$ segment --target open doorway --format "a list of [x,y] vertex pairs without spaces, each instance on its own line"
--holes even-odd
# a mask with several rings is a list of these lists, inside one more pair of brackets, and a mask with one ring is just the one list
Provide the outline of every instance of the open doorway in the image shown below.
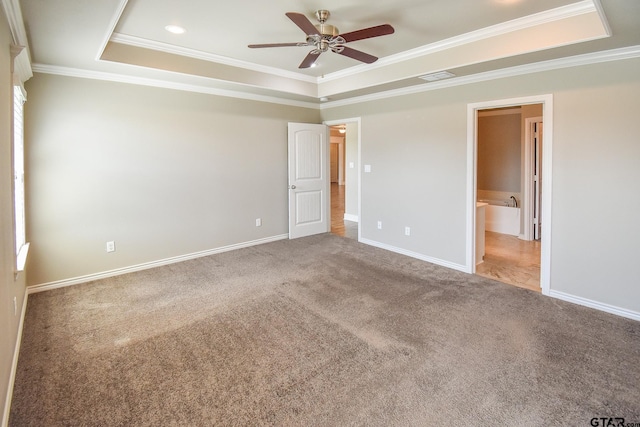
[[[503,282],[549,294],[549,252],[551,233],[550,209],[552,104],[550,95],[473,104],[469,104],[469,121],[470,153],[473,164],[470,196],[474,198],[470,205],[471,229],[469,257],[473,262],[470,266],[471,272]],[[548,176],[542,179],[542,171],[548,172]]]
[[[534,199],[534,195],[524,189],[537,188],[539,173],[531,177],[526,175],[530,168],[523,167],[531,159],[526,154],[528,145],[526,139],[530,133],[525,131],[533,117],[542,118],[542,104],[533,104],[478,110],[477,115],[477,169],[476,189],[478,208],[484,210],[484,251],[482,259],[477,260],[476,274],[520,287],[540,292],[540,244],[539,239],[525,238],[523,228],[530,221],[524,213],[525,198]],[[527,200],[527,206],[539,206],[539,200]],[[539,158],[534,154],[533,159]]]
[[328,122],[330,133],[330,166],[331,188],[331,233],[358,240],[359,206],[359,178],[358,171],[359,123],[352,121]]

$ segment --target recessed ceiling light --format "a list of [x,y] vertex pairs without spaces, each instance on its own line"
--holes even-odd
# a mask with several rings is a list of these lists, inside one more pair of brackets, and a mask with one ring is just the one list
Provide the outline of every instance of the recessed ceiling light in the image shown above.
[[175,25],[168,25],[164,27],[168,31],[174,34],[182,34],[186,32],[186,30],[182,27]]
[[317,65],[318,64],[314,63],[310,65],[311,68],[315,68]]

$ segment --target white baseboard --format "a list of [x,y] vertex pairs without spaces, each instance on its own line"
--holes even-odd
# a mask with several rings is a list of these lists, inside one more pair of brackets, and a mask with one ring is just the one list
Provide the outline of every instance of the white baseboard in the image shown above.
[[[640,313],[638,312],[577,296],[558,291],[550,290],[548,296],[591,308],[601,311],[638,321],[640,321]],[[397,253],[405,255],[425,261],[442,266],[467,273],[469,273],[465,265],[458,264],[431,257],[368,239],[361,239],[359,242]]]
[[7,386],[7,391],[4,408],[2,416],[2,426],[7,427],[9,422],[10,411],[15,380],[17,371],[18,359],[20,350],[22,335],[26,312],[26,308],[28,299],[28,292],[25,292],[22,307],[21,314],[19,320],[18,328],[11,367],[9,380]]
[[359,242],[390,251],[428,262],[445,267],[464,272],[468,274],[467,267],[464,265],[454,263],[425,255],[411,251],[396,247],[368,239],[360,239]]
[[550,290],[549,296],[562,300],[580,305],[592,308],[612,314],[638,321],[640,321],[640,313],[630,310],[607,304],[576,296],[559,291]]
[[343,219],[348,221],[357,222],[355,223],[359,222],[359,218],[358,215],[349,214],[345,213]]
[[274,236],[226,246],[193,253],[164,259],[121,268],[92,274],[40,284],[29,286],[26,291],[30,294],[40,292],[106,278],[162,266],[220,253],[229,251],[290,238],[288,234],[282,234]]

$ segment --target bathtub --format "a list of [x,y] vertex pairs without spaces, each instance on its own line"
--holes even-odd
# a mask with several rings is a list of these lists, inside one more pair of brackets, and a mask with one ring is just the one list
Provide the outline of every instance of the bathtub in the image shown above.
[[485,230],[490,231],[517,236],[520,234],[520,207],[509,206],[514,202],[505,200],[478,200],[478,202],[489,203],[485,208]]

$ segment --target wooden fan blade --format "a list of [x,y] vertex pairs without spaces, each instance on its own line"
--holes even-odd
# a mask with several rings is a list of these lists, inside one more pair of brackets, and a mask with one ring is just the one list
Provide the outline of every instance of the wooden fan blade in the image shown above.
[[294,22],[306,35],[311,35],[313,34],[320,35],[320,32],[318,30],[306,16],[302,14],[294,12],[289,12],[285,15]]
[[264,48],[279,47],[302,46],[307,45],[303,43],[273,43],[271,44],[251,44],[247,46],[250,48]]
[[351,32],[339,35],[347,42],[350,42],[358,40],[386,35],[393,34],[395,30],[391,25],[387,24],[376,26]]
[[336,53],[364,62],[369,64],[375,62],[378,58],[361,51],[357,50],[344,46],[342,46],[344,50],[340,51],[333,51]]
[[308,68],[315,63],[319,56],[320,56],[320,52],[316,51],[317,50],[312,50],[304,59],[300,65],[299,66],[300,69]]

